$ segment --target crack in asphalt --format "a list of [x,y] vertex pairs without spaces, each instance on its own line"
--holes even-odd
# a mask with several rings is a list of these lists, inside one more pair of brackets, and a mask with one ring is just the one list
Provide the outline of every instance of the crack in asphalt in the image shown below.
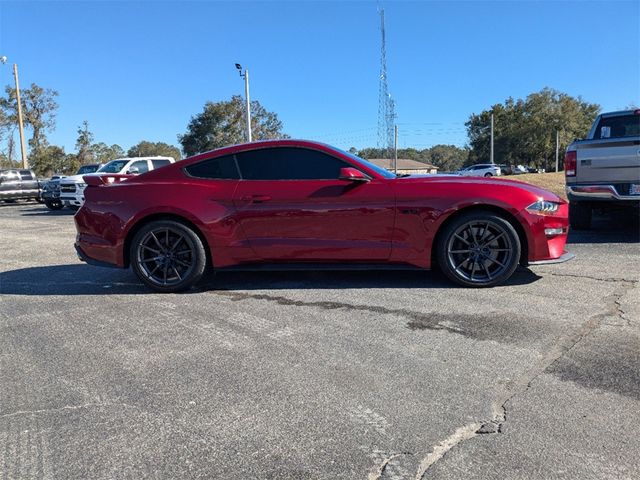
[[[313,301],[295,300],[282,296],[230,291],[232,290],[215,290],[208,293],[229,297],[234,301],[239,301],[251,299],[273,302],[279,305],[313,308],[324,310],[342,310],[350,312],[362,312],[401,317],[407,321],[406,328],[415,331],[420,330],[443,331],[478,340],[486,340],[515,342],[522,331],[521,327],[515,328],[507,328],[505,323],[513,324],[512,315],[501,315],[494,312],[489,312],[484,315],[456,313],[422,312],[399,308],[391,308],[373,305],[356,305],[342,302],[328,301]],[[481,325],[493,325],[497,321],[503,321],[502,334],[497,336]]]
[[[485,434],[502,433],[502,428],[508,417],[508,403],[517,396],[526,393],[534,381],[600,326],[605,318],[612,316],[616,316],[626,321],[625,313],[620,306],[620,301],[633,286],[635,282],[622,281],[623,285],[606,298],[605,310],[589,317],[573,335],[566,336],[558,341],[551,350],[526,373],[516,380],[508,390],[492,404],[493,419],[489,421],[469,424],[459,428],[453,435],[436,445],[420,464],[415,480],[421,480],[430,468],[456,446],[479,435]],[[474,425],[480,426],[472,431]]]
[[554,276],[561,277],[578,278],[611,283],[628,283],[635,284],[640,283],[640,280],[637,280],[625,278],[602,278],[593,276],[585,275],[572,274],[552,272],[547,272],[545,273]]
[[410,452],[398,452],[392,454],[383,460],[379,466],[373,471],[368,475],[368,480],[380,480],[386,468],[389,464],[392,461],[396,458],[407,455],[415,455]]

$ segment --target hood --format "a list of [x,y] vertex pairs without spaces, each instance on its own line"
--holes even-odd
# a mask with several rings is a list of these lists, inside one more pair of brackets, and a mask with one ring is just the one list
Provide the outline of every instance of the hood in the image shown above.
[[483,186],[487,188],[501,188],[499,187],[515,188],[529,192],[545,200],[561,203],[566,201],[554,193],[540,187],[520,181],[498,177],[466,177],[453,174],[454,175],[412,175],[398,179],[402,181],[421,183],[446,183],[454,185],[476,185]]
[[83,175],[75,175],[71,176],[67,176],[61,179],[60,178],[60,183],[63,184],[80,183],[84,183],[82,179]]

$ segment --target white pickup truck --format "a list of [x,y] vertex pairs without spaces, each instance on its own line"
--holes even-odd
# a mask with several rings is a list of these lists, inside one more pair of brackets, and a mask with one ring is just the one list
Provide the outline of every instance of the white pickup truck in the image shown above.
[[[151,170],[157,169],[175,162],[172,157],[139,157],[115,159],[102,166],[92,175],[109,174],[131,174],[135,175],[145,173]],[[60,200],[63,205],[76,209],[82,206],[84,202],[84,190],[86,186],[83,179],[83,175],[76,175],[67,177],[60,180]]]
[[627,110],[600,114],[596,119],[586,140],[575,141],[568,146],[564,162],[567,195],[570,203],[569,213],[571,226],[576,229],[589,229],[591,225],[592,210],[625,207],[632,207],[637,216],[640,205],[640,110]]

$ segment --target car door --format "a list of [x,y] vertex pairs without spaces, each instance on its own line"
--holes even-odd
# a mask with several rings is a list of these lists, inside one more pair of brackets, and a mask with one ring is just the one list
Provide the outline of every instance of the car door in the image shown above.
[[250,245],[259,258],[274,261],[384,261],[390,256],[395,211],[395,196],[387,180],[374,178],[369,182],[349,182],[338,179],[341,168],[354,166],[341,159],[313,149],[292,147],[273,147],[237,153],[235,157],[242,176],[234,195],[239,222]]

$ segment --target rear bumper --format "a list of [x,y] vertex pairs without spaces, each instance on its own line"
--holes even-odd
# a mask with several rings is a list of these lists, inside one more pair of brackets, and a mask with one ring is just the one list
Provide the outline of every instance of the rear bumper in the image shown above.
[[577,201],[619,201],[640,202],[640,194],[626,194],[619,192],[615,185],[607,184],[598,184],[588,185],[567,185],[566,188],[567,195],[570,200]]
[[74,245],[78,258],[82,261],[88,264],[96,266],[114,268],[120,268],[118,265],[111,263],[95,259],[87,255],[77,243]]
[[542,260],[538,261],[530,261],[529,264],[530,266],[541,265],[546,265],[550,264],[563,263],[572,259],[576,256],[573,254],[568,252],[564,252],[561,256],[555,259]]

